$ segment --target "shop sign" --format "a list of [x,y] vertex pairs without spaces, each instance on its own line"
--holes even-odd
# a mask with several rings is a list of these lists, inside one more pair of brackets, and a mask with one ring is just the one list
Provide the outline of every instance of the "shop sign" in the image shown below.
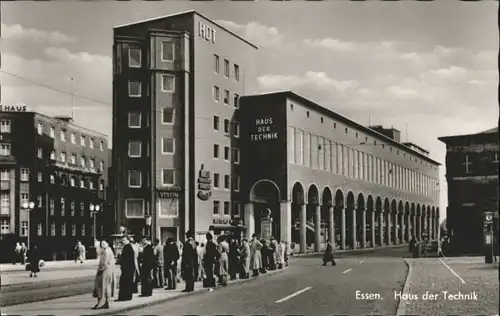
[[204,165],[202,164],[199,172],[198,181],[197,179],[198,185],[198,191],[197,197],[203,201],[207,201],[211,196],[211,175],[209,171],[205,170],[204,169]]
[[160,189],[157,191],[160,198],[165,198],[178,199],[180,195],[181,189],[181,188],[177,186],[173,186],[173,187],[164,188]]
[[0,112],[25,112],[27,111],[27,107],[26,105],[14,106],[4,105],[0,105]]
[[259,118],[255,119],[255,132],[250,134],[250,139],[253,141],[274,140],[279,138],[279,133],[275,131],[276,128],[274,124],[273,118],[269,117]]
[[204,39],[213,43],[215,43],[215,38],[216,30],[200,21],[198,25],[199,32],[199,36]]
[[243,224],[241,219],[226,219],[214,218],[213,220],[213,224],[218,225],[227,225],[238,226]]

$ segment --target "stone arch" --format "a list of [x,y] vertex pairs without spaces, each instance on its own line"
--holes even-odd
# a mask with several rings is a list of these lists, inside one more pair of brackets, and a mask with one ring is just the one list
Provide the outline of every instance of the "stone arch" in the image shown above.
[[411,216],[410,203],[407,201],[406,200],[404,207],[404,214],[403,218],[404,222],[404,240],[405,242],[409,242],[410,241],[411,231]]
[[397,212],[396,217],[397,221],[395,223],[396,229],[397,239],[399,243],[403,243],[404,241],[404,218],[405,220],[404,213],[404,205],[402,200],[399,200],[397,207]]
[[415,236],[417,240],[421,240],[422,228],[421,223],[422,213],[422,209],[420,203],[417,203],[416,210],[416,215],[415,224],[416,222]]
[[356,245],[356,236],[357,232],[356,225],[356,198],[353,192],[349,191],[347,195],[346,202],[346,211],[345,215],[346,231],[346,245],[353,249]]
[[308,189],[307,198],[307,203],[313,205],[319,205],[320,201],[319,191],[316,185],[315,184],[311,184]]
[[277,184],[273,181],[266,179],[262,179],[255,182],[252,186],[249,193],[251,202],[261,202],[280,201],[281,193],[279,188]]
[[370,247],[374,248],[375,246],[376,237],[375,232],[376,219],[375,212],[375,203],[372,195],[370,193],[367,198],[366,209],[366,234],[368,241],[367,243],[367,247]]
[[322,244],[326,245],[326,240],[332,241],[334,238],[334,223],[333,218],[330,217],[330,210],[333,205],[333,196],[331,191],[329,187],[325,186],[322,191],[321,196],[321,217],[322,229],[321,233],[322,239]]
[[314,184],[310,184],[307,193],[306,219],[307,226],[306,235],[306,242],[309,247],[316,243],[316,236],[315,234],[317,231],[320,232],[320,227],[316,227],[315,223],[316,209],[320,206],[321,202],[320,197],[320,193],[317,186]]
[[381,246],[383,245],[383,243],[384,237],[383,239],[384,231],[384,219],[383,215],[384,213],[383,208],[383,204],[382,200],[380,196],[377,196],[376,200],[375,201],[375,221],[376,225],[375,230],[375,237],[376,245]]
[[253,206],[254,223],[258,223],[254,226],[256,235],[260,235],[263,233],[261,225],[261,219],[269,216],[272,218],[271,225],[271,234],[280,238],[281,234],[281,217],[282,217],[280,204],[281,200],[281,193],[277,184],[273,181],[266,179],[262,179],[255,182],[250,189],[249,194],[249,201]]
[[362,192],[360,192],[357,196],[357,200],[355,214],[355,222],[356,230],[355,232],[356,236],[356,240],[360,246],[366,244],[366,239],[364,240],[362,239],[367,237],[363,234],[363,230],[367,228],[363,226],[363,216],[366,216],[365,211],[366,213],[366,205],[365,198]]
[[340,245],[341,249],[345,249],[345,226],[342,225],[342,213],[346,211],[344,210],[345,204],[345,197],[343,192],[340,188],[335,191],[334,201],[335,205],[334,206],[334,221],[335,225],[334,226],[335,230],[334,235],[334,240],[337,245]]
[[390,233],[390,237],[391,243],[389,244],[395,244],[397,241],[397,215],[398,217],[397,201],[394,199],[392,199],[390,209],[389,217],[389,221],[390,227],[389,225]]
[[410,235],[410,239],[412,238],[416,238],[416,204],[413,202],[412,201],[410,208],[410,228],[411,228],[409,233]]
[[304,193],[304,189],[301,183],[299,182],[295,182],[292,189],[292,203],[301,205],[305,203]]
[[[305,194],[303,184],[297,181],[294,184],[292,188],[292,201],[291,210],[292,208],[291,215],[292,219],[291,232],[291,242],[295,244],[301,244],[301,232],[303,230],[300,224],[301,209],[305,206]],[[304,249],[300,249],[301,252],[306,250]]]

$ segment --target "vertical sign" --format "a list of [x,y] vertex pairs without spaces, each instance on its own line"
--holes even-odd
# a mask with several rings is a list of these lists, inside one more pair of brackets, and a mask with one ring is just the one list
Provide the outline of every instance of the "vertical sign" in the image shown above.
[[215,43],[215,39],[216,31],[215,29],[207,25],[200,21],[199,24],[198,29],[199,27],[199,36],[204,39],[212,43]]

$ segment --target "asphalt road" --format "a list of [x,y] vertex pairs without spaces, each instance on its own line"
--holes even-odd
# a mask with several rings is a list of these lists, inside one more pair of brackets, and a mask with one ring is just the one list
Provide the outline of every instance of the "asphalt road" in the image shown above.
[[[395,315],[398,303],[394,298],[394,291],[402,291],[408,268],[401,257],[407,255],[407,247],[378,250],[373,252],[364,252],[345,254],[337,258],[337,266],[321,266],[321,258],[316,256],[294,258],[290,267],[284,273],[258,278],[249,282],[218,289],[212,292],[208,291],[125,313],[119,315],[269,315],[313,315],[317,316],[341,314],[346,315]],[[356,298],[356,291],[363,294],[371,293],[378,297],[364,299]]]

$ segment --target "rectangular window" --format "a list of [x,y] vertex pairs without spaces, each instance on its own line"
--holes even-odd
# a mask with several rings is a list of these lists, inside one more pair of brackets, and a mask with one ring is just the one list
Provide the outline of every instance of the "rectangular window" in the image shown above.
[[9,181],[10,179],[10,170],[1,170],[0,175],[0,180],[5,181]]
[[217,86],[213,86],[213,97],[214,101],[219,102],[220,98],[219,92],[219,87]]
[[51,126],[50,129],[50,138],[53,138],[54,140],[55,136],[55,127]]
[[37,132],[39,135],[43,135],[43,123],[39,122],[37,124]]
[[128,173],[128,183],[130,188],[140,188],[142,185],[142,172],[137,170],[129,170]]
[[11,131],[11,121],[9,120],[1,120],[0,123],[0,133],[10,133]]
[[11,144],[4,143],[0,145],[0,156],[10,156],[11,154]]
[[230,148],[228,146],[224,146],[224,160],[229,161],[230,159]]
[[220,207],[220,201],[214,200],[213,203],[213,215],[220,215],[219,211]]
[[0,233],[1,235],[5,235],[10,233],[10,220],[6,219],[2,219],[0,222]]
[[175,47],[174,43],[165,41],[164,40],[161,44],[161,51],[162,61],[174,61],[175,59]]
[[61,130],[60,133],[60,140],[63,142],[67,141],[66,140],[66,132],[65,130]]
[[159,215],[161,217],[177,217],[179,214],[179,199],[165,198],[161,198],[158,200],[160,212]]
[[141,113],[139,112],[129,112],[128,115],[128,127],[131,128],[141,128]]
[[60,208],[61,216],[65,216],[65,209],[66,203],[65,205],[65,200],[66,199],[62,198],[60,200]]
[[3,215],[10,215],[10,197],[9,193],[1,193],[0,196],[0,214]]
[[89,142],[89,146],[91,149],[95,149],[94,148],[95,143],[94,145],[95,141],[95,140],[94,138],[90,138]]
[[99,167],[100,171],[104,171],[104,162],[102,161],[99,162]]
[[170,186],[175,185],[176,181],[175,173],[175,169],[162,169],[162,185],[165,186]]
[[224,90],[224,104],[229,105],[229,102],[230,94],[228,90]]
[[235,108],[238,108],[239,106],[239,95],[235,93],[233,99],[233,104]]
[[135,158],[137,157],[141,157],[142,153],[142,145],[141,141],[129,141],[128,152],[128,156],[131,157]]
[[236,217],[240,217],[241,215],[241,206],[240,202],[234,201],[232,205],[233,207],[233,212],[232,210],[233,214],[232,215]]
[[86,145],[86,138],[83,134],[82,136],[81,134],[80,141],[81,146],[85,147]]
[[145,201],[142,199],[126,199],[125,202],[125,213],[127,218],[142,218],[144,217],[145,209]]
[[219,157],[219,146],[218,144],[214,144],[213,147],[213,157],[218,159]]
[[219,118],[218,116],[214,116],[213,119],[213,128],[215,131],[219,131]]
[[83,224],[81,226],[81,236],[85,236],[86,234],[86,226],[87,225]]
[[72,236],[76,236],[76,225],[74,224],[72,224]]
[[23,237],[27,237],[28,235],[28,221],[21,221],[21,236]]
[[54,175],[50,175],[50,182],[51,184],[55,184],[55,176]]
[[229,216],[230,214],[230,202],[228,201],[224,201],[224,208],[223,212],[224,216]]
[[38,236],[42,236],[43,232],[43,228],[41,223],[38,223],[37,226],[37,234]]
[[128,64],[130,68],[140,68],[142,64],[142,54],[141,49],[135,48],[129,48],[128,53]]
[[214,72],[217,74],[221,73],[220,72],[220,57],[218,55],[214,54]]
[[37,180],[38,182],[42,182],[43,180],[42,172],[38,172],[37,175]]
[[224,74],[226,78],[229,78],[230,76],[230,65],[229,61],[225,59],[224,62]]
[[20,193],[21,206],[27,203],[29,203],[29,193],[23,192]]
[[224,189],[230,190],[228,189],[232,188],[230,186],[230,176],[228,175],[224,175]]
[[95,159],[93,158],[92,157],[89,161],[89,166],[91,169],[95,169]]
[[104,141],[100,141],[100,151],[104,151]]
[[42,148],[38,148],[37,151],[37,157],[40,159],[44,158],[43,157],[43,150]]
[[162,124],[174,124],[175,118],[175,109],[173,108],[162,108]]
[[49,203],[49,208],[51,217],[52,216],[54,216],[55,212],[55,202],[53,198],[50,198]]
[[232,184],[233,186],[233,191],[238,192],[239,192],[240,188],[240,178],[239,176],[235,176],[234,175]]
[[240,79],[240,72],[239,65],[235,64],[234,65],[234,77],[236,81],[239,81]]
[[76,164],[76,156],[77,155],[73,154],[71,156],[71,162],[70,160],[71,164]]
[[29,178],[30,170],[26,168],[21,168],[20,173],[20,180],[23,181],[29,181]]
[[80,156],[80,163],[81,167],[85,168],[86,164],[86,159],[83,155],[81,158]]
[[163,92],[174,92],[175,90],[175,76],[173,75],[162,75],[162,88],[161,88]]
[[296,150],[296,128],[289,125],[288,130],[288,160],[290,164],[295,164],[296,162],[295,152]]
[[238,148],[233,148],[233,161],[235,164],[239,164],[240,162],[240,152]]
[[38,195],[40,196],[37,196],[37,207],[42,207],[43,205],[43,200],[42,196]]
[[71,201],[70,206],[71,216],[75,216],[75,201]]
[[234,128],[233,132],[233,136],[235,137],[239,137],[240,135],[240,126],[238,122],[233,122],[233,128]]
[[212,174],[214,175],[214,188],[219,188],[220,186],[220,175],[217,173]]
[[229,134],[230,132],[230,121],[228,119],[224,119],[224,132],[225,134]]
[[50,160],[56,160],[56,152],[54,151],[52,151],[50,155]]
[[137,81],[129,81],[128,84],[128,93],[129,97],[141,97],[142,93],[142,89],[141,82]]
[[56,225],[55,223],[51,223],[51,236],[55,236],[56,234]]
[[76,137],[75,133],[71,133],[70,137],[71,143],[76,144]]
[[66,223],[62,223],[61,226],[61,236],[66,236]]
[[174,138],[170,138],[162,137],[162,153],[165,154],[174,154],[175,152],[175,140]]

